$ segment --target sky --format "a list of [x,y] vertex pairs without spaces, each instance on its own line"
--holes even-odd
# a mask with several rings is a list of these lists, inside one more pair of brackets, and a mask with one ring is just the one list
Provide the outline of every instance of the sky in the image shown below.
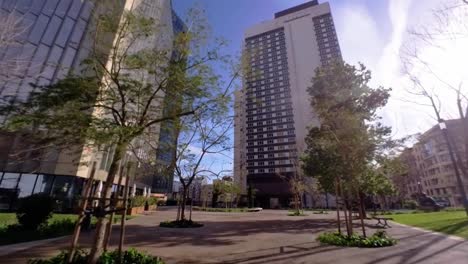
[[[329,0],[342,53],[345,61],[351,64],[364,63],[372,72],[373,78],[371,82],[372,87],[382,86],[392,88],[392,96],[387,106],[379,112],[385,124],[391,126],[395,138],[422,132],[437,124],[431,109],[426,106],[426,99],[412,94],[416,89],[403,70],[402,55],[406,51],[416,50],[420,57],[418,62],[423,61],[431,65],[430,69],[412,59],[407,71],[420,77],[420,82],[441,100],[443,119],[457,118],[453,89],[449,88],[462,86],[464,90],[468,89],[468,74],[466,74],[468,58],[468,22],[461,30],[467,34],[460,38],[439,39],[432,43],[414,40],[409,32],[433,27],[441,19],[434,16],[433,11],[448,4],[461,3],[461,0]],[[274,13],[305,2],[305,0],[173,0],[173,8],[182,18],[188,9],[195,6],[205,9],[207,17],[215,35],[225,38],[230,42],[226,52],[234,55],[240,53],[245,29],[262,21],[272,19]],[[468,19],[468,5],[462,12],[441,18],[448,21],[444,29],[457,29],[461,17]],[[224,169],[233,161],[223,157],[219,162]]]

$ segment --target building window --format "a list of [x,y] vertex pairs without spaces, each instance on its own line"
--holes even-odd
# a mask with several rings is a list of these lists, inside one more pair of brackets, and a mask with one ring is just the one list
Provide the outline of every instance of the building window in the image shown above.
[[18,185],[19,193],[19,197],[26,197],[32,195],[33,193],[34,186],[36,182],[37,176],[36,174],[22,174]]

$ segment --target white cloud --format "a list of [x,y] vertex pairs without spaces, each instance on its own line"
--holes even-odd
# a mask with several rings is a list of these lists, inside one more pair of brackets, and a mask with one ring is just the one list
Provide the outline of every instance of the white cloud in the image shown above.
[[384,45],[384,35],[379,31],[379,27],[370,14],[369,10],[364,5],[358,4],[346,4],[341,6],[337,6],[333,12],[335,22],[338,36],[344,58],[348,63],[355,64],[362,62],[371,69],[375,69],[376,66]]
[[[423,98],[410,96],[407,91],[411,89],[412,84],[406,76],[401,72],[401,64],[400,51],[403,45],[412,44],[408,38],[408,28],[420,29],[421,25],[432,26],[436,21],[432,14],[432,10],[442,3],[437,0],[418,1],[408,0],[391,0],[385,3],[388,16],[376,15],[366,8],[363,1],[359,2],[354,1],[334,6],[334,17],[338,35],[344,59],[349,63],[363,62],[373,73],[372,86],[380,85],[393,88],[392,97],[381,113],[384,123],[393,127],[395,137],[400,137],[418,132],[423,132],[436,123],[431,111],[432,109],[404,101],[416,101],[420,103],[426,103]],[[424,60],[432,65],[435,72],[456,87],[463,81],[468,89],[468,77],[466,73],[468,58],[468,36],[463,39],[439,41],[436,47],[422,43],[418,46],[418,50]],[[448,119],[457,117],[453,95],[446,85],[427,74],[420,74],[421,78],[426,85],[433,87],[443,102],[443,116]],[[390,25],[390,30],[385,32],[386,25]]]
[[[430,43],[412,38],[410,34],[404,31],[403,40],[406,45],[416,50],[424,64],[413,60],[409,71],[415,74],[426,88],[432,91],[440,99],[442,108],[442,118],[449,119],[458,117],[455,105],[455,93],[448,88],[447,84],[456,87],[464,81],[468,84],[466,69],[468,58],[468,29],[464,38],[447,38],[446,34],[439,40]],[[413,85],[406,76],[396,71],[390,85],[394,88],[393,97],[385,111],[386,116],[390,118],[394,128],[400,129],[398,136],[425,131],[436,123],[435,116],[431,108],[409,103],[402,102],[403,98],[410,101],[415,101],[419,103],[429,103],[426,98],[411,95],[408,91],[412,89]],[[411,19],[406,26],[420,32],[425,32],[424,26],[431,30],[438,26],[440,22],[433,14],[434,8],[440,7],[441,2],[429,1],[423,3],[418,1],[410,11]],[[447,17],[448,24],[444,25],[443,29],[449,31],[457,31],[461,23],[468,25],[466,21],[454,20],[458,17],[462,17],[461,14],[453,14]],[[462,12],[467,12],[468,6],[464,10],[460,8]],[[425,67],[426,62],[431,68]],[[468,17],[465,13],[464,19]]]

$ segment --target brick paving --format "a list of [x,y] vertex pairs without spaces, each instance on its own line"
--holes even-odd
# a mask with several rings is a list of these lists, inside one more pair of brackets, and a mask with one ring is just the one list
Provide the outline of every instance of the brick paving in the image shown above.
[[[435,263],[468,264],[468,243],[462,239],[455,239],[445,236],[394,224],[387,231],[400,242],[392,247],[375,249],[353,248],[342,248],[331,246],[323,246],[314,240],[320,232],[335,229],[334,213],[322,215],[308,212],[308,216],[300,217],[287,216],[287,211],[267,210],[256,213],[225,213],[193,212],[193,219],[204,223],[205,227],[189,229],[171,229],[157,227],[160,221],[175,219],[176,211],[171,208],[165,208],[159,211],[130,220],[127,227],[126,246],[136,248],[164,258],[168,264],[196,264],[201,263],[254,264],[267,263],[271,264],[290,263],[327,263],[368,264],[383,263],[396,264]],[[31,257],[42,257],[54,255],[69,244],[68,239],[64,238],[9,255],[0,258],[0,263],[26,263]],[[90,240],[90,235],[84,235],[81,244],[86,245]],[[114,238],[116,238],[118,229],[116,226]],[[116,241],[112,240],[112,246],[116,246]],[[376,231],[370,227],[369,232]]]

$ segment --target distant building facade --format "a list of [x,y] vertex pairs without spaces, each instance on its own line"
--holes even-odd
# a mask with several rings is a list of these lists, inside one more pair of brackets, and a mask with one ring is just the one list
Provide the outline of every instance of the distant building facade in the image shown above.
[[332,61],[342,59],[329,3],[320,4],[315,0],[276,13],[274,19],[252,26],[245,31],[244,45],[250,70],[243,81],[244,88],[235,94],[235,122],[234,171],[235,181],[242,187],[244,195],[249,185],[256,190],[255,200],[258,206],[267,207],[288,206],[291,196],[286,178],[289,177],[299,169],[297,157],[306,149],[305,139],[309,127],[319,125],[310,103],[307,88],[311,86],[311,82],[315,69]]
[[[463,202],[457,182],[453,165],[451,161],[447,145],[438,124],[421,135],[418,142],[411,148],[405,150],[400,157],[407,168],[406,174],[394,176],[394,182],[401,195],[408,199],[416,197],[420,194],[425,194],[438,200],[448,201],[451,206],[463,206]],[[451,145],[455,152],[461,157],[462,161],[466,164],[468,160],[466,155],[463,137],[463,121],[459,119],[445,121]],[[460,172],[465,190],[468,194],[468,178],[463,178],[463,174]]]
[[[192,199],[196,205],[203,203],[202,202],[202,186],[207,184],[207,180],[206,178],[202,176],[198,176],[193,179],[189,187],[188,188],[187,198]],[[179,195],[183,194],[183,188],[182,184],[180,184],[179,189]],[[184,180],[187,182],[188,180],[189,179]]]

